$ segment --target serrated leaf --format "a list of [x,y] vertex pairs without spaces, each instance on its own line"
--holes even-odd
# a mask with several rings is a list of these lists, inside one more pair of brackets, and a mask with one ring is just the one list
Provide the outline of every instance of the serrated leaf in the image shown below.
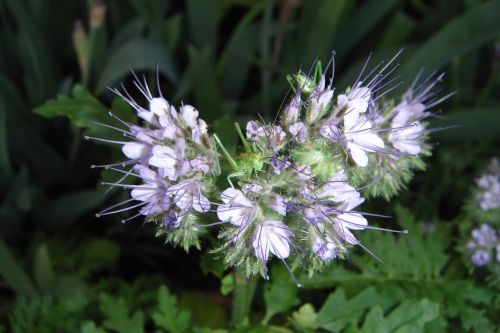
[[373,307],[369,312],[361,329],[352,332],[367,333],[384,333],[391,332],[395,333],[418,332],[423,332],[426,324],[431,321],[437,318],[439,314],[439,304],[438,304],[425,299],[420,301],[410,300],[404,302],[389,314],[388,316],[384,317],[383,309],[379,306]]
[[108,111],[104,105],[103,105],[82,86],[77,84],[73,89],[72,96],[59,95],[56,99],[49,100],[42,105],[34,109],[34,112],[42,116],[49,118],[60,116],[64,116],[70,119],[71,122],[80,128],[88,129],[89,134],[96,135],[102,134],[109,131],[98,125],[94,122],[100,122],[105,123],[109,121]]
[[164,286],[161,286],[158,293],[158,310],[153,313],[152,316],[153,320],[157,326],[166,330],[171,333],[181,333],[186,331],[190,325],[191,313],[186,310],[177,309],[177,298],[169,292],[168,288]]
[[93,321],[86,321],[81,324],[80,333],[106,333],[106,331],[105,330],[98,327],[96,325]]
[[317,328],[317,312],[311,304],[307,303],[300,307],[299,310],[294,312],[290,320],[291,322],[296,328],[308,330],[309,329],[313,330]]
[[144,317],[142,311],[136,311],[132,316],[128,315],[130,311],[124,300],[120,298],[116,298],[106,294],[100,294],[100,309],[105,317],[103,324],[103,326],[109,329],[117,331],[119,333],[144,333]]
[[362,315],[367,309],[376,304],[380,304],[382,301],[380,295],[376,292],[374,288],[370,288],[366,289],[351,299],[347,300],[343,289],[339,288],[334,293],[329,295],[329,296],[318,313],[316,320],[316,326],[324,329],[330,332],[338,332],[340,331],[349,324],[357,324],[360,320]]
[[298,295],[299,288],[291,281],[286,270],[285,270],[280,266],[274,266],[271,275],[270,283],[266,283],[264,290],[264,299],[266,307],[265,316],[263,322],[266,323],[276,314],[282,313],[299,304],[300,302]]

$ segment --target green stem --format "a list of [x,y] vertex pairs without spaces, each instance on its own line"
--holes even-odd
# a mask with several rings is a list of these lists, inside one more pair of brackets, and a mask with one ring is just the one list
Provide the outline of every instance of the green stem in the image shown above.
[[257,277],[254,276],[249,278],[246,275],[244,267],[236,269],[235,274],[235,283],[232,314],[232,319],[233,325],[237,325],[245,323],[249,318],[250,311],[257,283]]

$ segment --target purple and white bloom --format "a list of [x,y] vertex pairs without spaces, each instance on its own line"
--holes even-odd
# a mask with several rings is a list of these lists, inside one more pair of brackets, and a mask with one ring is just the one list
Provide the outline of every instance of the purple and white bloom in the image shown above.
[[261,125],[254,121],[248,121],[246,128],[246,132],[247,138],[251,141],[258,143],[266,147],[271,147],[276,150],[278,150],[286,144],[286,134],[281,127],[282,126],[270,125],[269,126]]
[[289,126],[288,130],[289,132],[292,136],[295,141],[299,143],[304,143],[306,139],[307,135],[307,129],[303,122],[297,122],[290,126]]
[[497,235],[496,230],[487,224],[483,224],[478,228],[473,230],[471,234],[473,240],[478,246],[489,247],[493,246],[497,240],[498,239]]
[[200,155],[198,156],[197,156],[189,162],[192,170],[195,171],[201,172],[205,174],[209,172],[210,169],[208,157]]
[[490,251],[482,250],[478,250],[474,252],[473,252],[471,256],[470,257],[472,263],[476,266],[483,266],[487,264],[491,261],[491,253]]
[[357,112],[362,113],[366,112],[369,104],[371,100],[371,90],[366,87],[358,86],[358,87],[351,89],[348,94],[342,94],[337,97],[337,107],[342,108],[347,107],[347,112],[351,112],[353,110],[357,110]]
[[122,151],[124,155],[128,158],[132,160],[137,160],[141,162],[145,159],[150,158],[151,154],[155,140],[151,136],[147,134],[145,130],[136,126],[132,129],[135,133],[136,141],[132,141],[125,143],[122,147]]
[[282,118],[282,123],[283,127],[289,130],[289,127],[297,122],[299,118],[300,114],[300,109],[302,102],[300,94],[296,94],[295,96],[290,102],[284,111],[281,120]]
[[272,196],[272,197],[269,204],[270,208],[279,214],[279,215],[284,216],[286,215],[286,202],[283,198],[283,197],[277,194],[276,194]]
[[322,91],[321,91],[314,95],[310,97],[310,101],[306,117],[308,123],[312,123],[320,119],[325,113],[332,99],[334,93],[333,89],[327,89]]
[[341,171],[335,174],[334,174],[332,178],[321,186],[317,192],[317,197],[324,200],[330,200],[337,203],[341,203],[353,198],[359,198],[360,196],[359,192],[355,188],[351,186],[347,183],[347,175],[343,172],[345,171]]
[[490,168],[491,172],[484,175],[477,179],[476,182],[479,188],[479,191],[476,196],[477,203],[482,210],[486,210],[495,209],[500,207],[500,172],[498,172],[494,166],[498,164],[497,160],[493,158]]
[[355,245],[359,244],[359,242],[351,232],[350,230],[364,230],[368,223],[366,219],[359,213],[353,212],[352,210],[364,202],[364,198],[358,197],[353,197],[343,203],[337,210],[342,213],[332,219],[335,228],[338,236],[350,244]]
[[368,157],[367,152],[377,152],[384,148],[384,142],[378,135],[371,131],[372,125],[370,121],[364,116],[360,116],[360,112],[353,109],[352,111],[348,112],[344,115],[344,136],[347,149],[354,162],[360,167],[366,167],[368,164]]
[[242,186],[242,190],[241,190],[244,194],[251,193],[259,193],[263,190],[263,186],[260,185],[255,183],[247,183]]
[[395,115],[391,123],[391,131],[389,134],[388,139],[397,150],[403,153],[413,155],[417,155],[421,152],[422,137],[425,132],[424,126],[418,121],[424,114],[426,107],[421,103],[416,102],[410,103],[403,101],[395,108]]
[[149,165],[159,168],[160,174],[164,175],[171,180],[176,180],[190,171],[190,164],[185,158],[185,151],[186,143],[183,138],[179,138],[176,142],[175,149],[169,146],[161,145],[157,145],[153,147],[151,158],[149,160]]
[[270,252],[277,257],[282,260],[286,258],[290,255],[290,243],[294,233],[285,224],[277,220],[267,220],[257,225],[254,232],[252,244],[256,256],[258,260],[265,264],[269,257],[269,252]]
[[180,210],[186,211],[191,208],[198,212],[203,213],[208,212],[211,206],[209,200],[202,194],[200,181],[195,179],[186,179],[170,187],[170,192],[173,197],[173,202]]
[[500,263],[500,242],[496,247],[496,261]]
[[143,165],[136,165],[134,169],[142,180],[144,184],[135,186],[131,192],[131,197],[136,200],[147,204],[140,209],[140,213],[147,216],[153,214],[161,212],[169,208],[170,204],[169,192],[169,184],[161,177],[157,173]]
[[[467,244],[467,248],[471,254],[470,255],[471,260],[473,264],[477,266],[481,266],[485,265],[491,261],[492,253],[494,248],[499,246],[497,233],[496,230],[487,224],[484,224],[477,228],[471,231],[471,240]],[[497,256],[498,258],[498,251]]]
[[[329,261],[335,258],[340,251],[332,239],[326,235],[322,236],[317,235],[317,233],[314,233],[313,238],[313,253],[317,256],[324,261]],[[321,230],[321,225],[317,227]]]
[[233,188],[229,188],[221,193],[221,199],[224,203],[217,208],[217,215],[220,220],[229,222],[234,225],[245,228],[253,221],[256,211],[254,204],[249,200],[248,200],[242,192]]
[[168,102],[163,98],[162,97],[158,97],[156,98],[152,98],[149,103],[149,107],[150,111],[151,112],[157,116],[160,117],[164,115],[169,115],[170,111],[170,106]]

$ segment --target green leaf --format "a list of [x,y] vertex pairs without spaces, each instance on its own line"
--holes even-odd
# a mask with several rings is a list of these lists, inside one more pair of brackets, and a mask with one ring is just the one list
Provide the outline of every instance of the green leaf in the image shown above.
[[93,321],[86,321],[81,324],[80,333],[106,333],[106,331],[105,330],[98,327],[96,325]]
[[200,258],[200,267],[205,275],[210,273],[214,274],[217,278],[222,278],[224,273],[225,267],[223,262],[216,257],[213,253],[208,252],[203,254],[202,254]]
[[216,3],[202,0],[187,0],[187,14],[190,32],[196,47],[201,49],[210,46],[214,47],[217,43],[216,41],[217,33],[218,9]]
[[424,65],[429,68],[435,68],[446,64],[458,57],[477,48],[487,42],[494,39],[500,32],[500,1],[496,0],[486,2],[473,8],[444,26],[441,30],[434,35],[421,47],[412,56],[401,69],[401,73],[405,73],[405,75],[414,75]]
[[84,276],[88,276],[102,269],[108,269],[116,264],[117,261],[120,254],[120,247],[115,242],[105,239],[88,239],[81,245],[81,265],[79,265],[79,273]]
[[382,301],[380,295],[374,290],[376,289],[369,287],[351,299],[347,300],[344,290],[340,288],[330,295],[319,311],[316,320],[315,325],[324,329],[330,332],[338,332],[340,331],[349,324],[355,324],[359,322],[364,312],[373,305],[378,304]]
[[267,323],[275,315],[284,312],[301,303],[298,297],[298,292],[299,288],[291,281],[286,270],[279,266],[274,266],[271,276],[270,283],[266,283],[264,290],[264,299],[266,307],[265,317],[264,318],[263,323]]
[[460,126],[460,127],[438,132],[432,135],[439,141],[462,142],[465,140],[494,140],[500,138],[500,110],[497,108],[469,108],[465,109],[457,109],[446,114],[446,118],[431,120],[432,127]]
[[335,48],[337,53],[341,56],[346,56],[349,50],[359,42],[364,36],[372,31],[373,27],[385,17],[398,5],[401,0],[372,0],[364,3],[361,8],[358,9],[341,28],[338,34],[339,37],[335,40]]
[[105,317],[103,324],[108,329],[117,331],[119,333],[144,333],[144,317],[142,311],[136,311],[131,317],[129,314],[129,309],[122,298],[116,298],[106,294],[100,294],[100,309]]
[[235,286],[235,283],[234,274],[230,273],[231,274],[228,274],[221,279],[221,285],[220,290],[222,294],[223,295],[227,295],[234,290]]
[[105,88],[114,84],[128,74],[132,68],[135,71],[149,70],[155,72],[157,64],[160,72],[167,76],[173,83],[177,83],[178,77],[177,71],[170,54],[166,48],[154,41],[142,39],[131,40],[117,48],[109,57],[101,75],[100,76],[96,88],[96,93],[99,94],[103,93]]
[[332,44],[342,21],[349,17],[352,10],[353,5],[352,1],[344,0],[331,1],[327,0],[325,1],[307,1],[302,4],[301,14],[301,19],[297,44],[298,63],[294,65],[296,66],[300,63],[307,65],[311,63],[315,56],[319,55],[323,60],[330,56],[332,49]]
[[87,129],[90,134],[100,134],[107,132],[104,128],[95,124],[95,122],[105,122],[109,121],[108,110],[81,85],[77,85],[73,88],[72,97],[60,95],[55,99],[47,101],[42,105],[34,109],[34,112],[42,116],[49,118],[57,116],[64,116],[69,118],[77,127]]
[[197,108],[203,114],[203,118],[209,121],[222,116],[221,101],[214,68],[210,62],[210,56],[211,50],[207,48],[201,51],[191,47],[188,50],[190,62],[188,69],[185,74],[183,80],[183,84],[193,88]]
[[300,307],[299,310],[294,312],[290,320],[293,325],[298,329],[311,330],[315,330],[317,327],[317,312],[311,304],[307,303]]
[[83,215],[93,210],[103,202],[105,198],[104,193],[94,190],[84,190],[80,191],[67,193],[59,197],[55,198],[50,207],[48,213],[50,219],[59,225],[66,225],[71,223]]
[[158,305],[159,309],[155,311],[152,315],[153,320],[157,326],[171,333],[181,333],[186,331],[190,325],[191,313],[186,310],[177,309],[177,298],[169,292],[168,288],[164,286],[161,286],[158,293]]
[[50,257],[46,244],[42,243],[38,247],[35,252],[34,260],[33,265],[34,277],[38,287],[41,292],[49,293],[54,289],[56,281],[55,274],[52,265]]
[[0,238],[0,274],[7,284],[13,289],[19,297],[33,297],[37,295],[37,291],[31,280],[22,268],[17,260],[12,256],[8,247]]
[[9,175],[12,173],[8,149],[7,128],[7,112],[4,100],[0,94],[0,172],[3,172]]
[[420,301],[412,300],[405,301],[388,315],[385,318],[383,310],[380,306],[373,307],[368,314],[362,327],[361,330],[350,331],[362,333],[366,332],[375,333],[381,333],[392,332],[396,333],[415,332],[423,332],[426,324],[438,317],[439,313],[439,304],[424,299]]

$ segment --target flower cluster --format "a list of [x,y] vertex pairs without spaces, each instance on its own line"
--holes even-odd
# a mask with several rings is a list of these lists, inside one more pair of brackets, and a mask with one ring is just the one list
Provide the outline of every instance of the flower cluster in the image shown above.
[[488,224],[484,224],[477,228],[471,231],[471,240],[467,244],[467,249],[470,255],[470,259],[472,263],[476,266],[483,266],[491,262],[493,254],[493,250],[496,249],[496,261],[500,263],[500,242],[498,238],[498,232],[489,225]]
[[[207,123],[198,117],[198,111],[191,105],[182,105],[178,110],[162,97],[153,97],[146,84],[137,79],[134,83],[147,100],[148,108],[143,107],[135,101],[124,87],[122,91],[114,90],[114,92],[124,99],[136,110],[138,117],[144,121],[144,126],[139,126],[126,122],[111,114],[126,129],[113,128],[121,132],[129,141],[120,142],[112,141],[122,145],[122,151],[127,160],[120,163],[98,166],[112,169],[124,174],[116,183],[104,183],[112,187],[118,186],[131,189],[131,199],[100,212],[98,216],[111,214],[134,208],[140,208],[138,213],[124,220],[124,222],[139,216],[145,216],[147,221],[152,221],[158,224],[160,234],[170,230],[176,231],[168,234],[167,239],[180,243],[186,248],[192,245],[198,245],[197,233],[199,229],[196,222],[198,214],[209,212],[211,204],[207,197],[214,189],[210,179],[220,172],[218,159],[213,146],[213,142],[207,131]],[[141,184],[135,185],[122,183],[129,176],[134,176],[140,179]],[[128,203],[133,200],[139,203],[122,209],[114,209]]]
[[493,158],[488,169],[488,172],[480,177],[476,182],[478,187],[478,192],[476,195],[476,200],[479,207],[484,211],[495,209],[500,207],[500,166],[497,158]]
[[[177,110],[162,97],[153,97],[146,85],[137,80],[135,84],[148,101],[148,108],[141,107],[125,89],[116,92],[136,110],[145,125],[139,126],[120,121],[127,129],[118,129],[131,141],[119,143],[128,161],[108,166],[124,174],[118,182],[109,185],[131,188],[131,200],[139,203],[124,209],[115,209],[118,204],[100,213],[104,215],[140,207],[138,214],[157,224],[159,234],[166,234],[168,240],[186,247],[197,245],[200,229],[218,225],[221,244],[216,250],[228,266],[244,266],[248,275],[260,273],[267,278],[267,264],[272,256],[277,257],[291,272],[298,266],[310,273],[323,268],[333,260],[346,258],[351,246],[359,246],[374,256],[356,237],[355,232],[367,229],[404,232],[369,226],[367,216],[383,217],[359,209],[366,197],[381,195],[388,198],[406,185],[414,170],[423,168],[422,156],[429,154],[427,119],[431,114],[427,110],[444,99],[436,97],[432,89],[442,76],[428,78],[419,84],[414,83],[398,102],[388,98],[387,93],[399,85],[387,79],[396,67],[393,57],[385,66],[380,65],[365,76],[362,72],[351,88],[337,95],[318,61],[312,75],[300,72],[289,77],[293,95],[274,123],[265,123],[263,119],[248,121],[245,134],[235,125],[245,150],[236,156],[230,155],[217,135],[209,136],[207,126],[192,106],[184,105]],[[227,186],[219,189],[214,185],[220,173],[219,160],[222,156],[232,170],[227,172]],[[138,177],[142,183],[137,185],[122,184],[122,180],[130,175]],[[131,166],[129,170],[114,168],[120,165]],[[202,214],[208,223],[199,218]]]

